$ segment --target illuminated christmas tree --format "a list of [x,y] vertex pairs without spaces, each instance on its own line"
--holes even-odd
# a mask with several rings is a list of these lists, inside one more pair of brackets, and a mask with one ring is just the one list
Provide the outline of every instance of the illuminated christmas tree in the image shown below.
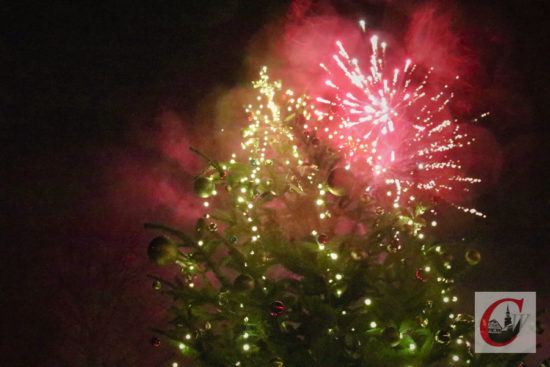
[[[452,120],[440,117],[452,94],[436,92],[432,97],[414,82],[414,65],[407,62],[405,67],[387,77],[377,55],[377,39],[373,39],[372,72],[365,77],[355,60],[349,57],[340,43],[334,59],[338,68],[325,67],[331,78],[326,85],[337,92],[309,97],[283,88],[281,82],[270,80],[265,67],[254,86],[259,95],[245,108],[249,122],[242,132],[241,149],[222,161],[195,150],[207,167],[194,181],[194,192],[203,199],[204,215],[197,220],[195,229],[188,234],[159,224],[146,225],[163,233],[149,244],[148,257],[158,265],[179,267],[182,275],[172,281],[154,276],[154,288],[172,297],[172,326],[153,338],[152,343],[158,345],[161,339],[181,350],[182,360],[191,359],[201,366],[272,366],[276,367],[337,366],[501,366],[518,359],[473,354],[473,317],[457,310],[458,295],[455,289],[455,274],[482,259],[477,249],[454,249],[451,244],[440,243],[430,230],[437,225],[436,208],[440,199],[472,214],[484,216],[476,210],[459,206],[448,193],[465,189],[479,180],[462,174],[460,161],[448,154],[466,147],[472,142]],[[346,87],[336,75],[340,71],[352,85]]]

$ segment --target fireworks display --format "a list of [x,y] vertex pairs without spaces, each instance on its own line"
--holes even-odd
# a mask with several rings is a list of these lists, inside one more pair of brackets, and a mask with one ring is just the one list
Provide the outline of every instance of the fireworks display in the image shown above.
[[[365,71],[360,66],[359,60],[350,56],[340,41],[336,42],[337,52],[329,63],[320,65],[328,75],[325,94],[316,98],[319,105],[315,112],[316,117],[308,122],[318,136],[329,140],[333,146],[345,156],[346,168],[361,172],[368,177],[369,185],[367,191],[383,191],[396,205],[405,197],[409,198],[411,194],[429,195],[435,198],[456,198],[459,192],[468,191],[471,184],[481,182],[478,178],[466,176],[457,152],[474,141],[449,114],[448,105],[454,95],[447,84],[435,91],[430,79],[433,68],[422,71],[408,58],[400,68],[389,69],[386,64],[385,56],[387,45],[375,35],[370,38],[371,43],[369,62]],[[459,209],[480,216],[485,216],[476,210],[455,205]]]

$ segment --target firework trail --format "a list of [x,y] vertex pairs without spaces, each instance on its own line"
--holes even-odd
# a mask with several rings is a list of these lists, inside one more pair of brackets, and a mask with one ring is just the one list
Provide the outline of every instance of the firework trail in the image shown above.
[[[331,62],[321,66],[327,74],[325,95],[315,98],[319,105],[315,112],[316,117],[309,122],[318,136],[329,140],[333,147],[344,154],[347,168],[362,172],[369,177],[367,191],[384,193],[393,200],[396,207],[402,199],[417,195],[435,198],[451,198],[456,191],[468,191],[470,186],[482,180],[465,175],[459,158],[461,149],[471,144],[475,139],[464,132],[456,119],[452,119],[448,112],[448,105],[454,95],[446,83],[440,90],[434,90],[430,82],[433,69],[421,70],[408,58],[399,68],[389,69],[386,64],[386,42],[380,42],[375,34],[370,39],[370,55],[367,67],[362,68],[358,59],[350,57],[341,41],[336,42],[337,53],[333,55]],[[475,209],[453,204],[457,208],[479,216],[485,216]],[[479,117],[485,117],[489,113],[484,113]]]

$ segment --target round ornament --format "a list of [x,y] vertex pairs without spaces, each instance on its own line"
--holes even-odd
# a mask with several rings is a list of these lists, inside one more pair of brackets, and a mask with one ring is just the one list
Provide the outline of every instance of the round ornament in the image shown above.
[[474,316],[467,314],[459,314],[455,317],[454,322],[457,323],[472,324],[475,322],[474,317]]
[[389,253],[396,253],[402,249],[402,248],[401,244],[399,240],[395,238],[392,238],[386,248]]
[[448,251],[442,251],[441,253],[442,261],[450,263],[453,259],[453,254]]
[[328,189],[333,195],[338,196],[342,196],[350,192],[355,185],[356,181],[352,173],[348,170],[339,167],[332,170],[329,176],[327,181]]
[[229,241],[234,244],[237,243],[238,239],[238,237],[234,235],[232,236],[230,236]]
[[161,266],[170,265],[176,262],[178,258],[179,253],[177,245],[167,238],[163,236],[159,236],[161,237],[157,237],[151,241],[148,247],[148,256],[151,261],[156,263]]
[[270,315],[275,317],[280,315],[285,311],[285,307],[282,301],[274,301],[270,306]]
[[204,231],[206,228],[207,227],[206,222],[204,219],[205,218],[199,218],[196,223],[195,226],[196,233],[197,232],[204,232]]
[[321,235],[320,233],[317,239],[318,243],[322,244],[326,244],[328,241],[328,236],[326,234],[322,233]]
[[229,304],[230,298],[230,292],[228,291],[223,291],[218,294],[218,304],[219,306],[223,306]]
[[366,203],[370,203],[373,199],[373,197],[369,194],[365,192],[360,196],[360,198],[361,202]]
[[429,322],[427,318],[426,319],[420,318],[418,318],[418,321],[421,327],[425,327],[424,328],[428,326]]
[[382,335],[383,339],[390,344],[390,346],[394,347],[398,345],[399,344],[401,340],[400,335],[397,329],[393,327],[388,327],[383,330]]
[[465,257],[466,261],[471,265],[475,265],[479,263],[481,259],[481,254],[478,250],[472,249],[471,249],[466,252]]
[[208,230],[212,232],[215,232],[216,231],[218,227],[216,223],[215,222],[211,222],[208,226]]
[[284,364],[282,359],[278,357],[275,357],[270,360],[270,366],[273,367],[283,367]]
[[160,280],[156,279],[157,280],[154,280],[152,285],[153,289],[158,291],[161,290],[162,286],[162,284]]
[[426,272],[424,268],[421,268],[417,270],[415,275],[417,279],[421,281],[425,281],[426,277]]
[[435,341],[441,344],[447,344],[450,342],[451,336],[450,332],[446,330],[438,330],[435,336]]
[[158,337],[153,337],[150,341],[152,346],[157,347],[159,347],[161,343],[160,339],[156,338]]
[[200,197],[205,198],[207,198],[211,196],[214,189],[214,185],[213,185],[212,181],[207,178],[203,177],[199,177],[194,180],[194,185],[193,189],[195,194]]
[[234,281],[234,285],[237,290],[244,291],[249,291],[253,289],[255,283],[253,278],[248,275],[244,274],[240,274]]

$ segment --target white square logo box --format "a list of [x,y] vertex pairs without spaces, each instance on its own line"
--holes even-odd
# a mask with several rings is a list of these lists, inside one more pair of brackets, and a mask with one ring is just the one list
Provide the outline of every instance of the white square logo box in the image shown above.
[[475,292],[475,353],[536,353],[536,292]]

